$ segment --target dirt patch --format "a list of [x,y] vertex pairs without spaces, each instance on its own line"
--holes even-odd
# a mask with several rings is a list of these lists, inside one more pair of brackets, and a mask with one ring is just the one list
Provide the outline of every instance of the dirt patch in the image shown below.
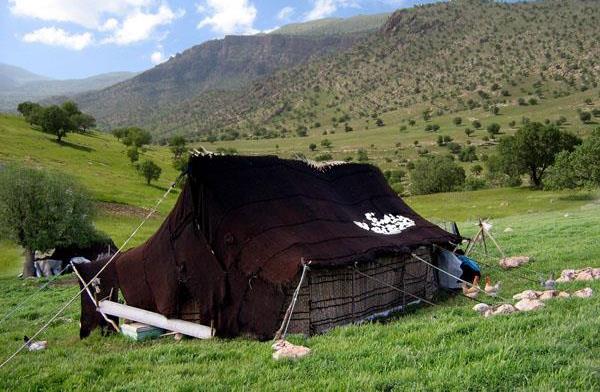
[[[130,216],[138,217],[142,218],[146,216],[150,210],[141,207],[133,206],[125,204],[104,202],[97,203],[98,209],[104,213],[116,216],[125,216],[132,217]],[[156,212],[153,216],[160,216],[160,212]]]

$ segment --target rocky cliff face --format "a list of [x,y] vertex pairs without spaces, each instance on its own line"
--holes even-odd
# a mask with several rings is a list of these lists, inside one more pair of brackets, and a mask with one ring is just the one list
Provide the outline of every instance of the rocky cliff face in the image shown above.
[[213,40],[193,47],[163,63],[131,79],[100,91],[81,94],[74,97],[84,111],[94,114],[101,124],[113,127],[132,124],[147,125],[145,121],[150,111],[162,110],[170,106],[176,101],[186,100],[208,91],[234,90],[244,86],[255,80],[269,75],[277,70],[292,67],[351,47],[362,34],[347,34],[338,36],[295,36],[279,35],[229,36],[219,40]]

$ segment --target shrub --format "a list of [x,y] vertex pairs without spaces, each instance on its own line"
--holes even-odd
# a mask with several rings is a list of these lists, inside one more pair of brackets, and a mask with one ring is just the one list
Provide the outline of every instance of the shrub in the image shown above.
[[548,178],[544,186],[551,189],[560,189],[585,187],[592,188],[600,186],[600,159],[600,128],[597,128],[588,139],[584,140],[582,144],[576,148],[571,152],[567,151],[563,151],[558,154],[554,164],[549,170]]
[[367,151],[363,149],[359,149],[357,153],[357,161],[361,162],[365,162],[369,160],[367,153]]
[[477,160],[476,150],[475,146],[468,146],[460,151],[459,154],[459,160],[462,162],[472,162]]
[[464,169],[448,158],[439,156],[432,156],[434,157],[421,158],[414,163],[414,167],[411,171],[411,192],[414,194],[425,194],[441,192],[446,192],[456,190],[462,187],[465,181],[465,174]]
[[465,181],[464,188],[465,190],[469,191],[473,191],[487,188],[487,183],[484,178],[471,177],[467,177]]
[[325,161],[329,161],[333,159],[332,155],[329,153],[318,154],[314,159],[315,161],[320,162]]

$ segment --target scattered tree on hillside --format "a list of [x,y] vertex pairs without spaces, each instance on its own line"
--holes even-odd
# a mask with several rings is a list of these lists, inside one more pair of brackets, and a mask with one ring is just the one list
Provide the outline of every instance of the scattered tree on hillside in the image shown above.
[[474,132],[475,131],[470,128],[465,128],[465,131],[464,131],[467,136],[467,137],[471,137],[471,136]]
[[132,147],[127,150],[127,156],[131,163],[133,164],[139,160],[139,152],[137,148],[138,147]]
[[591,121],[592,117],[591,113],[587,111],[582,111],[579,113],[579,117],[580,119],[583,123],[587,123]]
[[137,165],[137,170],[140,175],[144,177],[149,186],[152,180],[158,180],[161,174],[162,170],[157,164],[150,160],[145,160],[145,161]]
[[58,106],[53,105],[44,109],[41,118],[41,127],[44,132],[56,135],[58,142],[61,142],[62,138],[69,132],[74,130],[73,124],[64,110]]
[[456,117],[453,119],[453,123],[457,126],[461,125],[462,123],[462,117]]
[[542,186],[543,177],[548,167],[554,163],[556,155],[563,150],[572,151],[582,140],[570,133],[562,131],[555,125],[546,125],[536,122],[530,122],[518,130],[515,135],[502,138],[498,147],[499,167],[508,174],[514,173],[516,171],[521,174],[529,174],[531,185],[538,188]]
[[101,235],[95,231],[91,220],[94,210],[91,200],[85,191],[75,182],[62,174],[53,174],[34,169],[13,166],[0,170],[0,238],[11,240],[25,249],[25,261],[23,267],[23,277],[34,276],[34,251],[47,251],[58,246],[68,246],[73,245],[86,246]]
[[493,138],[500,133],[501,126],[500,125],[496,123],[492,123],[487,126],[487,131],[492,138]]
[[317,149],[317,145],[314,143],[310,143],[309,146],[309,150],[311,151],[315,151]]

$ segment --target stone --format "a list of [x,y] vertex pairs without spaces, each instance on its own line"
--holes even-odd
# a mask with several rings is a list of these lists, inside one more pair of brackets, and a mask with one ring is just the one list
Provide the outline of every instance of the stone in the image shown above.
[[586,288],[573,292],[572,296],[582,298],[589,298],[593,295],[593,291],[592,288],[588,288],[590,287]]
[[489,310],[492,308],[488,305],[484,303],[477,303],[472,309],[477,312],[483,315],[484,314]]
[[536,310],[544,306],[544,304],[542,301],[535,299],[529,299],[525,298],[515,304],[515,308],[516,308],[520,311],[531,311]]
[[551,299],[557,296],[558,295],[558,291],[554,290],[546,290],[541,293],[541,294],[538,298],[538,299],[543,301],[546,300]]
[[508,227],[504,229],[504,232],[507,233],[513,232],[513,229],[510,227]]
[[530,261],[530,258],[526,256],[514,256],[512,257],[508,257],[504,258],[499,261],[499,265],[503,268],[507,269],[511,268],[515,268],[527,263]]
[[558,293],[557,297],[562,298],[569,298],[571,296],[568,292],[562,291]]
[[537,299],[538,297],[538,295],[536,291],[530,290],[526,290],[522,292],[514,295],[513,294],[513,299],[519,300],[526,299]]
[[585,269],[587,270],[583,270],[577,273],[575,279],[577,281],[587,281],[594,280],[594,275],[593,277],[592,272],[593,271]]
[[502,304],[492,310],[492,316],[496,316],[500,315],[507,314],[515,313],[517,310],[515,307],[510,304]]
[[275,351],[272,356],[274,360],[284,360],[282,359],[296,360],[307,356],[312,352],[309,348],[302,346],[295,345],[285,340],[278,340],[271,346]]

